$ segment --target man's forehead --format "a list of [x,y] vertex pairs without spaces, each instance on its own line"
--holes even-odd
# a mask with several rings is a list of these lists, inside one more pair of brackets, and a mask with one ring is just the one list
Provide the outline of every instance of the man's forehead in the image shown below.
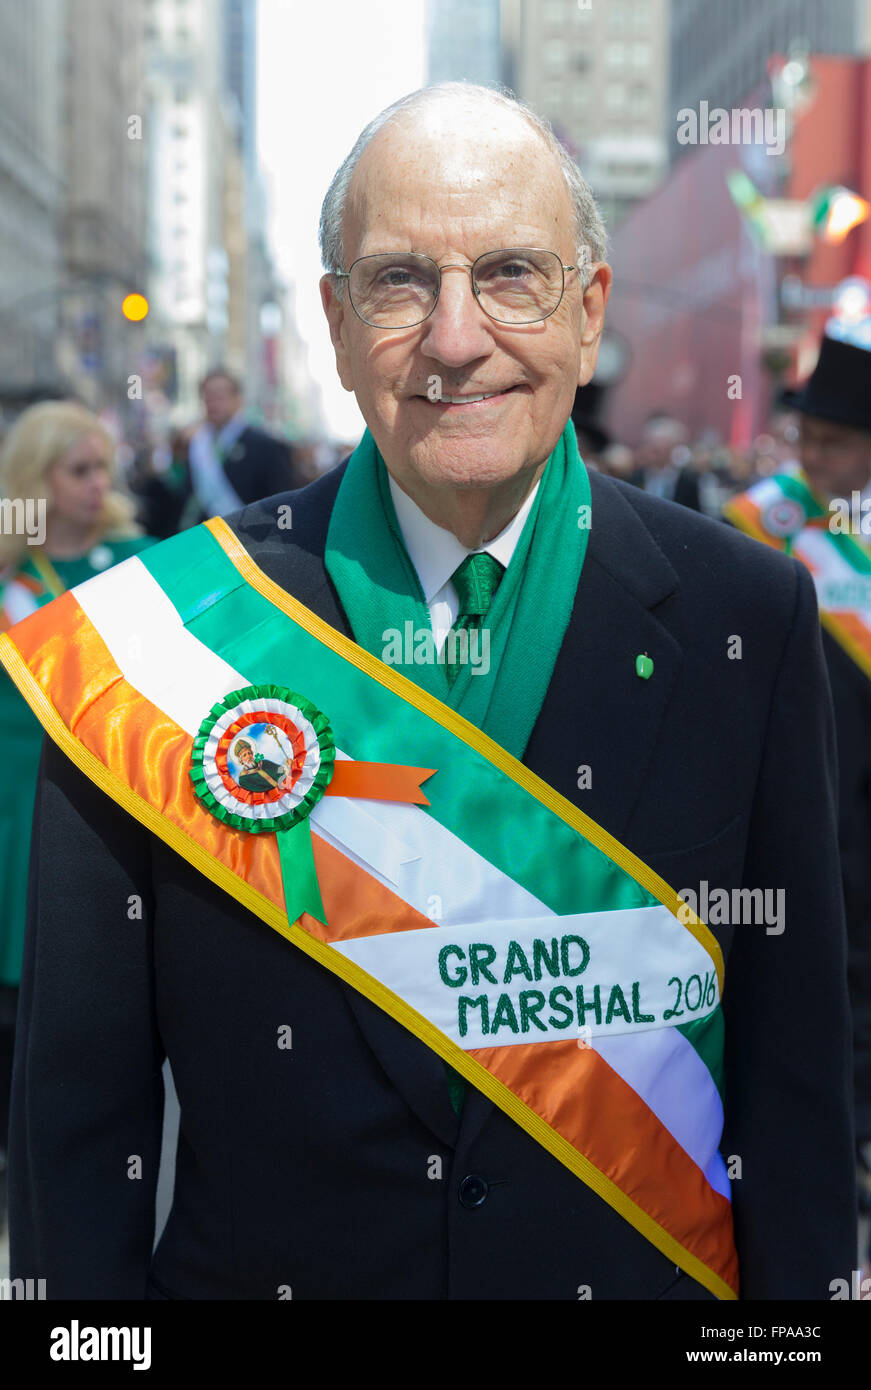
[[573,211],[567,185],[555,155],[527,122],[513,113],[462,112],[433,108],[395,122],[378,133],[362,155],[353,177],[346,207],[346,230],[350,243],[374,236],[412,237],[435,227],[449,235],[497,228],[511,239],[537,229],[551,241],[573,235]]
[[871,432],[863,431],[841,422],[828,420],[824,417],[810,415],[802,413],[800,417],[800,428],[805,435],[826,436],[871,447]]

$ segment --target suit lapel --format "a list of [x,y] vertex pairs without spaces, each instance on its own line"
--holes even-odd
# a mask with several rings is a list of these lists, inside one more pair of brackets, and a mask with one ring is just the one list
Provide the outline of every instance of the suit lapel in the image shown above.
[[[622,838],[640,794],[683,658],[681,648],[653,611],[677,589],[676,574],[619,485],[592,473],[592,529],[578,593],[553,676],[522,761],[616,837]],[[294,496],[293,530],[277,533],[272,510],[259,515],[256,504],[238,517],[237,532],[265,573],[336,629],[352,638],[350,626],[323,563],[329,517],[344,468],[340,468]],[[451,1107],[442,1060],[407,1030],[350,987],[342,985],[356,1021],[388,1078],[425,1125],[447,1146],[471,1143],[494,1110],[493,1102],[470,1087],[460,1122]],[[653,676],[644,681],[635,672],[636,656],[645,652],[654,660]],[[590,767],[591,787],[578,789],[578,767]]]

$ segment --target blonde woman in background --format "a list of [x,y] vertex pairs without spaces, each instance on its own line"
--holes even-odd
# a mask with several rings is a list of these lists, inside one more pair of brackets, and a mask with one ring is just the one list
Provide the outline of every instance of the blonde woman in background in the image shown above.
[[[3,631],[56,596],[153,543],[134,521],[134,503],[113,487],[115,440],[95,415],[78,403],[52,400],[29,407],[12,425],[0,451],[0,497],[25,504],[17,510],[35,535],[0,533],[0,627]],[[15,751],[0,805],[0,1180],[5,1160],[14,1017],[22,961],[31,822],[43,730],[5,672],[0,667],[0,728],[5,746]],[[4,508],[4,529],[16,512],[14,505]],[[34,524],[43,498],[44,531]],[[5,1203],[0,1192],[0,1224],[4,1216]]]

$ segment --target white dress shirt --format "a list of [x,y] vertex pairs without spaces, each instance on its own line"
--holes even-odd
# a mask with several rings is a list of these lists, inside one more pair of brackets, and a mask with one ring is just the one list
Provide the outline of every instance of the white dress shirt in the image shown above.
[[489,553],[507,569],[519,539],[540,483],[539,479],[519,510],[505,528],[478,552],[474,552],[463,545],[453,533],[439,526],[427,517],[389,474],[389,484],[398,522],[407,551],[417,573],[429,611],[436,648],[440,652],[459,611],[459,599],[450,578],[464,558],[473,553]]

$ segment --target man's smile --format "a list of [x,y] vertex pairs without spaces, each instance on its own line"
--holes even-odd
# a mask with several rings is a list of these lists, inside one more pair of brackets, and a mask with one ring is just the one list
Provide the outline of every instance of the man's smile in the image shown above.
[[442,411],[467,410],[471,408],[481,409],[491,405],[498,405],[514,392],[525,388],[520,384],[514,386],[499,389],[495,391],[476,393],[442,393],[435,401],[427,394],[414,396],[412,399],[424,401],[427,405]]

